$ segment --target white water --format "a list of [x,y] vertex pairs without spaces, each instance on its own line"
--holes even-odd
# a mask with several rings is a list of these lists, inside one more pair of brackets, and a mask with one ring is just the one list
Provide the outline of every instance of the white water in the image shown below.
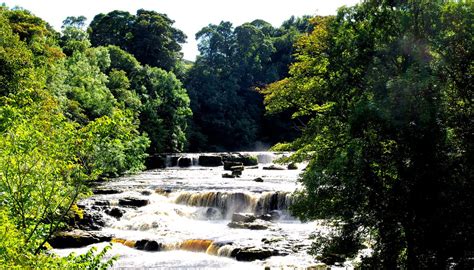
[[[231,258],[209,255],[205,253],[176,250],[153,252],[141,251],[114,243],[110,254],[120,256],[113,268],[214,269],[261,269],[265,266],[284,268],[304,268],[318,262],[307,253],[311,243],[308,236],[316,231],[327,232],[328,228],[321,225],[317,222],[303,223],[291,217],[285,209],[281,209],[282,219],[270,223],[268,230],[231,229],[227,226],[231,213],[223,213],[218,208],[210,211],[208,207],[192,206],[176,203],[179,196],[183,194],[201,194],[218,192],[227,194],[242,193],[256,202],[266,194],[277,192],[293,192],[298,186],[297,179],[302,169],[281,171],[261,170],[264,165],[259,163],[259,169],[245,169],[241,178],[228,179],[221,176],[225,171],[222,166],[208,168],[197,166],[186,168],[171,168],[148,171],[132,176],[115,179],[103,185],[108,189],[121,189],[124,193],[109,195],[96,195],[82,202],[84,204],[92,204],[98,200],[108,201],[113,205],[117,205],[120,198],[129,197],[151,200],[149,205],[135,209],[123,208],[127,211],[120,220],[106,215],[107,225],[102,231],[113,235],[117,238],[129,240],[149,239],[171,246],[178,246],[183,241],[191,239],[203,239],[221,242],[226,241],[232,242],[232,247],[267,247],[290,253],[286,256],[273,256],[264,261],[239,262]],[[263,164],[275,159],[272,153],[255,153]],[[78,249],[54,250],[61,255],[66,255],[72,252],[81,253],[86,251],[89,247]],[[252,180],[258,177],[263,178],[264,182],[260,183]],[[271,239],[272,243],[264,244],[263,239]],[[169,193],[155,192],[155,190],[169,190]],[[142,191],[150,191],[151,195],[142,195]],[[252,213],[252,206],[245,209]],[[95,246],[101,247],[107,244],[102,243]]]

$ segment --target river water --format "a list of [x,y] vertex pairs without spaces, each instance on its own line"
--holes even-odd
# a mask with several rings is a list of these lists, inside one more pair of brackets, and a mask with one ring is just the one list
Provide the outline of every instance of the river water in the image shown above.
[[[264,152],[260,153],[246,153],[259,157],[259,166],[245,167],[240,178],[223,178],[224,171],[223,166],[215,167],[203,167],[196,163],[196,155],[183,155],[194,158],[193,166],[184,168],[174,167],[146,171],[136,175],[114,179],[103,184],[102,188],[116,190],[122,193],[95,195],[79,203],[91,209],[99,202],[105,201],[111,206],[119,209],[124,213],[120,219],[104,214],[105,225],[100,232],[113,235],[115,239],[110,254],[120,256],[114,265],[116,269],[128,268],[137,269],[235,269],[296,268],[300,269],[319,263],[307,253],[311,244],[310,235],[315,232],[326,233],[330,230],[319,222],[303,223],[291,216],[288,211],[288,207],[291,203],[291,193],[298,188],[297,178],[305,164],[298,164],[298,170],[263,170],[278,156],[273,153]],[[228,226],[234,213],[248,213],[247,217],[265,215],[265,220],[258,219],[250,224],[257,224],[258,230],[246,228],[232,228]],[[270,250],[273,256],[265,259],[247,262],[235,260],[235,250]],[[143,239],[154,240],[160,244],[160,251],[153,252],[140,250],[132,247],[135,242]],[[148,200],[148,205],[141,207],[125,207],[119,204],[119,199],[130,198]],[[71,252],[82,253],[92,246],[70,249],[58,249],[54,252],[65,256]],[[101,248],[109,243],[101,243],[93,245]],[[264,182],[255,182],[255,178],[261,178]]]

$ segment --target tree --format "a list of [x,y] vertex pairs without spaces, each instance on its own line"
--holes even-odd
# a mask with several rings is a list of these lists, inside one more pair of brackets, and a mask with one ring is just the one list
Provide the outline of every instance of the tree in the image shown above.
[[[282,74],[286,74],[287,64],[280,61],[285,53],[292,54],[290,50],[279,45],[280,37],[286,30],[273,28],[270,24],[262,20],[256,20],[250,23],[244,23],[234,29],[230,22],[222,22],[217,25],[210,25],[202,29],[196,34],[199,44],[200,55],[188,72],[186,84],[191,100],[191,106],[195,115],[189,137],[191,151],[253,150],[262,142],[258,140],[263,140],[264,144],[273,143],[280,139],[293,138],[295,132],[287,112],[272,116],[264,116],[263,97],[255,89],[280,79]],[[290,40],[287,45],[291,48],[294,40],[287,36],[285,40]],[[298,32],[292,28],[293,33]],[[288,56],[285,61],[292,57]]]
[[175,23],[165,14],[139,9],[136,15],[121,11],[114,11],[107,14],[100,14],[94,17],[89,29],[92,45],[97,46],[115,45],[134,55],[140,63],[161,68],[168,71],[174,71],[182,58],[181,49],[181,44],[185,42],[186,37],[183,32],[171,26]]
[[[472,110],[446,109],[457,93],[471,93],[469,86],[461,85],[453,92],[453,82],[457,76],[469,79],[469,64],[460,59],[454,60],[445,53],[454,47],[435,46],[439,40],[448,37],[459,40],[468,33],[468,9],[472,15],[473,4],[454,2],[443,3],[423,1],[389,2],[366,1],[354,7],[340,9],[336,17],[314,20],[315,27],[310,36],[301,38],[298,43],[295,63],[291,66],[288,78],[272,84],[263,91],[268,111],[275,112],[292,109],[294,117],[307,116],[310,120],[301,137],[290,144],[276,146],[280,149],[296,149],[293,159],[310,159],[309,165],[301,180],[304,186],[297,194],[293,212],[303,219],[327,218],[342,221],[340,235],[321,250],[316,243],[314,252],[337,253],[352,257],[360,246],[360,240],[365,231],[375,239],[374,256],[360,267],[391,269],[397,268],[422,269],[447,268],[453,259],[460,269],[469,267],[467,250],[471,249],[472,235],[472,216],[460,214],[457,208],[471,209],[473,203],[448,196],[463,187],[463,196],[472,196],[473,190],[467,177],[472,177],[472,166],[461,165],[472,156],[472,144],[463,144],[463,154],[459,153],[454,146],[459,145],[451,134],[453,124],[463,132],[468,130],[465,119],[458,125],[450,117],[460,112],[464,115]],[[462,43],[462,51],[469,52],[472,45],[468,40]],[[440,70],[451,70],[451,75],[446,78]],[[457,17],[453,25],[444,18]],[[466,62],[472,63],[472,56],[468,53],[463,56],[471,59]],[[461,174],[456,170],[466,168]],[[453,64],[459,68],[453,72]]]

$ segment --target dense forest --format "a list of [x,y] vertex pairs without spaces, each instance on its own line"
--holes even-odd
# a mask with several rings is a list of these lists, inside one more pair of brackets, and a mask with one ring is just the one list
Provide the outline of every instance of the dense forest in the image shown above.
[[292,212],[302,220],[327,219],[336,229],[331,237],[316,237],[312,252],[328,263],[352,258],[369,241],[374,252],[357,266],[362,269],[472,269],[474,265],[474,171],[473,166],[474,128],[474,3],[470,1],[431,1],[425,0],[391,1],[366,0],[356,6],[340,8],[335,16],[290,18],[277,28],[260,19],[237,26],[225,21],[202,28],[196,35],[200,54],[195,62],[185,61],[180,50],[187,37],[166,14],[140,9],[135,15],[120,10],[96,15],[88,26],[85,17],[66,17],[60,32],[27,10],[0,6],[0,264],[4,268],[35,268],[96,269],[109,267],[115,259],[103,260],[107,250],[60,258],[50,254],[48,241],[54,233],[66,227],[68,219],[82,214],[75,202],[90,195],[90,183],[143,170],[147,158],[161,153],[268,149],[270,145],[274,151],[294,151],[293,155],[283,162],[308,161],[309,165],[301,176],[302,189],[296,192]]

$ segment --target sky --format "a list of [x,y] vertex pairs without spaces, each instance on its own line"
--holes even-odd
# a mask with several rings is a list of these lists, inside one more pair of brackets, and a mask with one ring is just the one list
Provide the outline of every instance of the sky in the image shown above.
[[63,20],[68,16],[86,16],[89,23],[96,14],[109,12],[115,10],[124,10],[136,15],[136,11],[141,8],[167,14],[175,22],[174,26],[184,32],[187,36],[187,43],[183,45],[184,59],[194,60],[198,53],[195,35],[198,31],[209,24],[218,24],[222,21],[230,21],[235,26],[258,19],[262,19],[277,27],[284,21],[292,16],[313,15],[328,15],[335,14],[338,7],[345,5],[351,6],[361,1],[358,0],[251,0],[76,0],[72,1],[68,0],[0,0],[10,7],[20,6],[28,10],[46,21],[59,31]]

